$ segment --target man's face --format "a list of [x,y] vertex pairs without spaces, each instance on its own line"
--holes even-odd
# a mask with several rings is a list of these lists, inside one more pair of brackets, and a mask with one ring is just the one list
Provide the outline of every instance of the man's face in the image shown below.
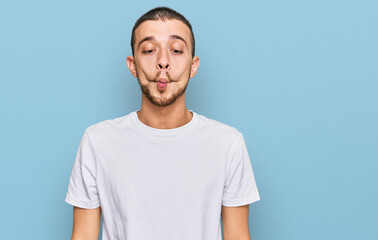
[[132,74],[137,78],[143,93],[150,102],[158,106],[167,106],[175,102],[178,98],[184,94],[189,80],[196,74],[199,63],[199,58],[190,56],[192,47],[190,30],[183,22],[176,20],[157,20],[155,21],[149,20],[144,22],[136,29],[135,34],[134,57],[129,56],[127,59],[127,64]]

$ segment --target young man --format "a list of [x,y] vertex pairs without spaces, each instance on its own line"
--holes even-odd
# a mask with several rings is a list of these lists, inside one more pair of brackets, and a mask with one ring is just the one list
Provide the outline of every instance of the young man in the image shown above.
[[222,218],[225,240],[237,239],[242,240],[250,239],[248,227],[249,204],[260,199],[249,157],[243,135],[235,128],[206,117],[186,108],[185,103],[185,91],[190,78],[194,77],[199,66],[199,59],[195,54],[195,41],[190,23],[180,14],[169,8],[162,7],[151,10],[138,19],[133,28],[131,43],[133,55],[128,57],[126,63],[132,75],[138,79],[142,92],[142,100],[141,109],[124,116],[90,125],[84,132],[72,171],[65,201],[74,206],[74,219],[72,239],[98,239],[101,215],[103,215],[102,240],[222,240],[220,218]]

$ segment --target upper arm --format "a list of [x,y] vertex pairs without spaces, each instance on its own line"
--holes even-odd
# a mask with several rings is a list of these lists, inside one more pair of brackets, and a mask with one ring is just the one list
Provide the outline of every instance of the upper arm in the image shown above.
[[245,205],[234,207],[227,207],[222,205],[222,214],[221,212],[223,227],[223,234],[225,240],[250,240],[249,229],[249,205]]
[[93,240],[97,240],[99,235],[101,218],[101,207],[100,207],[93,209],[87,209],[81,208],[74,206],[73,211],[74,220],[73,221],[73,227],[72,240],[77,240],[75,239],[82,240],[80,239]]

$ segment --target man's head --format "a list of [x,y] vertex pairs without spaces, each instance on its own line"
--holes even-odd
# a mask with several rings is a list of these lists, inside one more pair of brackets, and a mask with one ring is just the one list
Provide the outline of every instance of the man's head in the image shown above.
[[[199,66],[199,58],[194,55],[194,47],[192,43],[194,39],[191,27],[188,21],[180,14],[168,8],[157,8],[148,12],[139,18],[134,27],[132,39],[133,52],[133,56],[127,57],[127,64],[133,76],[137,78],[143,94],[152,104],[163,107],[168,106],[175,102],[178,98],[183,97],[190,78],[194,77]],[[178,20],[176,16],[181,16]]]
[[134,56],[135,34],[135,30],[144,22],[150,20],[160,20],[164,21],[169,20],[177,20],[183,22],[189,29],[191,33],[192,56],[193,58],[195,55],[195,38],[193,32],[192,27],[189,21],[181,14],[172,9],[165,7],[158,7],[150,10],[144,14],[136,21],[132,30],[131,43],[132,52],[133,56]]

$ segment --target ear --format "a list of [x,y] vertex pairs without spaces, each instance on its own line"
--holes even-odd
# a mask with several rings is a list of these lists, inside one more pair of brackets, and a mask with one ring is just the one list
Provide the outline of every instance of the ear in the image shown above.
[[133,56],[128,56],[126,60],[126,63],[132,75],[136,78],[137,78],[137,74],[136,69],[135,60]]
[[198,56],[194,56],[196,57],[193,57],[193,59],[191,67],[190,78],[192,78],[196,75],[199,65],[200,65],[200,61]]

